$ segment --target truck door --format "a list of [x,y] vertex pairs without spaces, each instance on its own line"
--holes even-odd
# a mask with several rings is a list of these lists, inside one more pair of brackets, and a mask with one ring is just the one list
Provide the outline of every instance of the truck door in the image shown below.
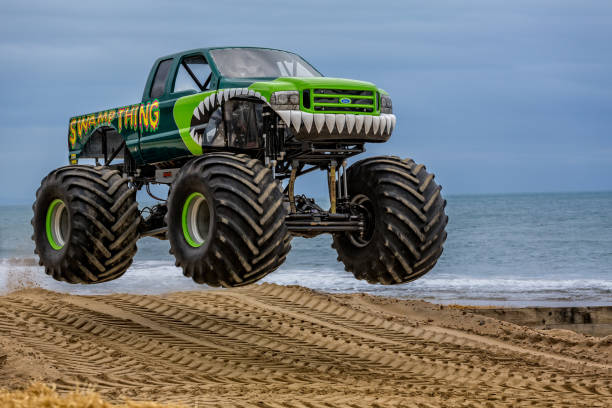
[[173,108],[177,99],[184,96],[204,91],[211,83],[212,74],[205,57],[201,54],[193,54],[160,61],[150,87],[149,100],[143,100],[143,104],[157,100],[159,107],[160,120],[157,129],[153,132],[148,132],[144,129],[140,132],[140,149],[145,162],[152,163],[170,160],[177,157],[186,156],[191,154],[183,142],[181,138],[173,117]]

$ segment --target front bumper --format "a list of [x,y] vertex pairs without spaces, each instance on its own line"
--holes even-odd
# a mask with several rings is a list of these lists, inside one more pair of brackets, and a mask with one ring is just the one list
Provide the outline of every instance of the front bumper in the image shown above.
[[297,110],[275,110],[295,136],[297,140],[304,141],[353,141],[384,142],[388,140],[396,124],[396,117],[392,114],[369,115],[353,114],[344,114],[310,113]]

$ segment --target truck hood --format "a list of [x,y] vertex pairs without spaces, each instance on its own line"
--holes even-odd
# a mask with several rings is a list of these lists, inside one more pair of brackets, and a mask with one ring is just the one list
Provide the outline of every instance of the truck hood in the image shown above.
[[282,77],[270,82],[292,84],[297,87],[301,88],[316,87],[340,87],[353,88],[376,89],[375,85],[370,82],[349,79],[324,77]]
[[268,81],[258,81],[251,84],[248,88],[260,93],[268,100],[272,92],[284,90],[295,90],[300,91],[304,89],[317,88],[330,88],[352,90],[350,89],[361,90],[366,90],[377,91],[377,87],[373,83],[363,81],[339,78],[319,77],[281,77]]
[[224,88],[261,87],[273,87],[277,90],[297,90],[315,87],[334,87],[352,89],[360,88],[361,89],[376,89],[376,86],[370,82],[342,78],[320,77],[279,77],[277,78],[223,78],[220,84],[220,88]]

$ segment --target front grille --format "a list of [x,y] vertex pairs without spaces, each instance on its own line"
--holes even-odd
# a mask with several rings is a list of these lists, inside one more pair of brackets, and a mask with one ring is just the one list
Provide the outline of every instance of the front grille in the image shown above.
[[312,103],[314,111],[321,112],[344,112],[367,113],[373,113],[376,109],[376,95],[374,91],[366,90],[327,89],[321,88],[312,89]]
[[352,90],[332,89],[314,89],[314,93],[317,94],[330,95],[328,94],[345,95],[367,96],[371,96],[373,95],[373,91],[361,90]]
[[325,111],[330,112],[334,111],[349,112],[373,112],[372,108],[355,107],[345,106],[315,106],[315,111],[320,111],[318,112]]
[[349,98],[347,97],[342,98],[334,97],[336,98],[328,97],[315,97],[314,100],[315,103],[328,103],[346,105],[346,104],[341,103],[340,100],[346,98],[346,99],[350,99],[350,104],[357,104],[368,105],[368,106],[372,104],[372,100],[370,99]]
[[339,98],[335,98],[319,97],[315,97],[314,100],[315,103],[339,103]]

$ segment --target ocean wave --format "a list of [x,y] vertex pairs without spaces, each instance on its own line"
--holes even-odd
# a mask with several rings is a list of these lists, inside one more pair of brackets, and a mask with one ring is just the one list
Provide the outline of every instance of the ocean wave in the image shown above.
[[484,289],[491,288],[493,283],[496,290],[499,291],[506,290],[523,292],[536,290],[540,292],[553,291],[574,291],[584,289],[590,290],[595,289],[602,291],[608,292],[612,291],[612,280],[596,279],[519,279],[489,278],[457,278],[451,279],[429,278],[425,277],[419,281],[414,282],[415,285],[423,288],[446,289],[463,289],[467,288],[472,289]]
[[[316,290],[335,293],[348,293],[361,292],[377,295],[405,298],[414,298],[445,303],[453,302],[467,304],[506,304],[510,302],[518,302],[524,305],[558,303],[569,303],[612,304],[612,279],[576,279],[473,277],[426,276],[416,281],[401,285],[391,286],[373,285],[357,280],[349,273],[333,269],[299,268],[290,268],[284,267],[264,278],[263,282],[285,285],[300,285]],[[26,286],[34,286],[64,292],[87,294],[100,294],[121,292],[147,294],[155,294],[186,290],[208,290],[208,286],[195,284],[192,280],[184,277],[181,269],[170,262],[147,260],[135,261],[125,275],[114,281],[97,285],[71,285],[53,280],[47,276],[34,258],[0,258],[0,293]]]

